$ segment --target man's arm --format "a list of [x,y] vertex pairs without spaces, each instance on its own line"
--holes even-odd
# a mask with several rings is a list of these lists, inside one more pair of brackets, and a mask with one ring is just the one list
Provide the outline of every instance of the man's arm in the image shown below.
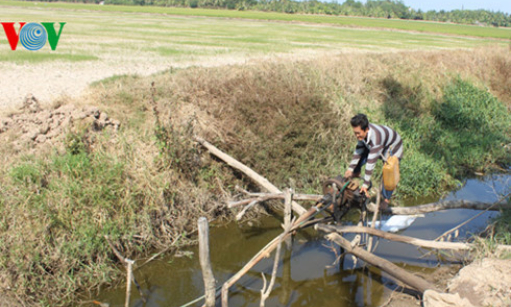
[[375,167],[375,165],[379,157],[383,150],[383,146],[382,145],[378,146],[372,147],[369,153],[368,158],[366,165],[365,171],[364,182],[362,186],[362,188],[368,188],[370,184],[371,177]]
[[345,171],[345,176],[346,178],[350,178],[353,174],[353,172],[360,160],[365,148],[364,144],[358,140],[357,145],[355,151],[354,151],[352,159],[346,172]]

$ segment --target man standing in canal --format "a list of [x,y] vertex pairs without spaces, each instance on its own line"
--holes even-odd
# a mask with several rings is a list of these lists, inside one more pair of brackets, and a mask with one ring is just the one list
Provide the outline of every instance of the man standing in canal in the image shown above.
[[[396,156],[400,161],[403,154],[402,139],[396,131],[386,126],[369,123],[367,116],[364,114],[358,114],[350,120],[353,131],[358,141],[354,154],[347,171],[344,176],[347,178],[359,177],[363,165],[366,164],[364,182],[359,190],[369,196],[368,191],[371,187],[371,177],[376,163],[379,158],[386,158],[388,154]],[[383,200],[380,206],[381,211],[387,209],[393,191],[387,191],[382,183],[382,194]]]

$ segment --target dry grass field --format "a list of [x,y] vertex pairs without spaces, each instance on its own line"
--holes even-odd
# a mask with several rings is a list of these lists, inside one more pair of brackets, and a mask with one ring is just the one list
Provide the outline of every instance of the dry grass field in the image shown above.
[[[75,97],[81,95],[92,82],[117,75],[134,74],[144,76],[174,68],[197,66],[218,66],[259,61],[279,61],[330,57],[335,55],[355,52],[366,53],[377,53],[407,50],[427,50],[465,48],[492,45],[502,46],[508,42],[492,38],[437,34],[424,32],[409,32],[397,29],[383,28],[359,28],[348,25],[324,24],[321,19],[310,23],[276,20],[261,20],[187,16],[183,13],[196,14],[195,10],[176,10],[181,15],[171,15],[168,9],[152,7],[150,13],[144,12],[144,7],[135,7],[129,12],[122,11],[127,7],[109,7],[109,11],[97,10],[98,6],[73,4],[31,3],[8,1],[0,1],[1,19],[8,21],[42,22],[46,21],[66,22],[57,50],[51,51],[48,44],[39,51],[27,51],[19,43],[17,51],[11,51],[4,36],[0,36],[0,107],[18,107],[28,93],[32,94],[44,104],[62,96]],[[283,16],[270,14],[271,18],[277,19]],[[374,27],[382,22],[374,19]],[[366,20],[364,25],[371,27],[370,21]],[[415,29],[413,23],[409,23],[411,30]]]

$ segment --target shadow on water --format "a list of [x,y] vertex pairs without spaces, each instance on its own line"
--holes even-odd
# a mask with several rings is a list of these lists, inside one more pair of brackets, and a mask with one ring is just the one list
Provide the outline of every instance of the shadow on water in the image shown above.
[[[351,256],[345,256],[342,265],[336,262],[339,249],[309,228],[305,234],[298,233],[290,250],[283,247],[274,289],[266,302],[266,306],[378,306],[386,302],[390,294],[397,286],[385,273],[374,267],[362,267],[360,261],[355,265]],[[136,276],[148,295],[148,304],[143,304],[134,288],[132,292],[132,306],[181,306],[203,294],[203,283],[198,257],[197,247],[192,247],[193,256],[178,258],[173,256],[152,262],[136,272]],[[218,227],[210,229],[210,245],[212,266],[218,286],[235,273],[267,243],[281,233],[280,222],[270,216],[260,220],[256,226],[240,225],[234,222],[222,227]],[[438,265],[447,262],[434,255],[407,244],[380,239],[375,254],[399,265],[406,265],[407,270],[426,273],[432,272]],[[418,218],[411,226],[399,233],[424,239],[434,239],[442,233],[463,222],[480,211],[457,209],[430,213]],[[263,272],[269,280],[273,264],[273,253],[271,258],[264,259],[230,289],[229,305],[234,306],[259,306]],[[463,188],[449,194],[445,199],[464,199],[491,202],[498,200],[497,194],[509,193],[511,174],[489,176],[467,180]],[[497,212],[487,212],[460,229],[460,239],[485,228],[491,218],[497,216]],[[121,287],[111,290],[105,290],[95,299],[113,306],[124,306],[125,288]],[[432,199],[408,201],[408,206],[435,201]],[[201,306],[202,302],[191,306]]]

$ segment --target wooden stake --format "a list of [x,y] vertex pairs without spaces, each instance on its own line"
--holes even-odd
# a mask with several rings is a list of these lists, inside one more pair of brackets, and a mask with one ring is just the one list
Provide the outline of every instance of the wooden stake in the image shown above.
[[131,290],[132,276],[132,266],[134,263],[134,261],[126,258],[125,261],[125,262],[127,266],[127,287],[126,292],[125,307],[129,307],[130,301]]
[[[292,214],[292,208],[291,208],[293,197],[293,190],[291,189],[286,189],[285,194],[285,198],[284,219],[284,229],[286,230],[291,228]],[[291,243],[292,238],[290,237],[285,240],[287,248],[290,249],[292,241]]]
[[[380,189],[381,191],[381,185],[378,190],[377,195],[376,209],[373,213],[371,228],[375,228],[376,221],[380,210],[379,210],[381,202],[381,194]],[[373,237],[370,236],[368,239],[367,251],[372,253],[372,249]]]
[[205,290],[205,303],[206,307],[214,307],[216,294],[215,287],[215,280],[212,269],[210,260],[209,241],[209,228],[207,218],[201,216],[198,220],[199,244],[199,249],[200,263],[202,271]]

